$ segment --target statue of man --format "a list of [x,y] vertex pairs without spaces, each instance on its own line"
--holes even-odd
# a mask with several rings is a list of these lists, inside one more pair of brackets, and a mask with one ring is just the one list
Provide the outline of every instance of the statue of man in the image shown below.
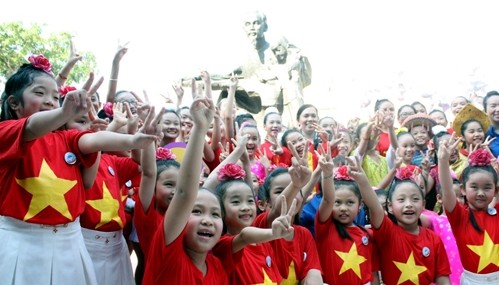
[[247,36],[249,45],[246,59],[242,65],[235,71],[246,80],[240,80],[240,87],[246,91],[250,96],[260,96],[262,107],[260,113],[256,116],[262,118],[266,108],[276,107],[282,115],[284,125],[289,127],[294,126],[296,120],[295,118],[297,109],[304,103],[303,96],[303,89],[311,83],[312,70],[307,57],[303,56],[298,48],[290,43],[283,37],[273,43],[269,43],[264,36],[268,28],[266,15],[258,11],[254,11],[246,14],[242,25]]

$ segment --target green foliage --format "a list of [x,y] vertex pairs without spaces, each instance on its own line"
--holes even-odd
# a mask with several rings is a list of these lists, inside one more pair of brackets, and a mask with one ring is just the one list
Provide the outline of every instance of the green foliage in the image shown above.
[[[70,53],[70,43],[71,35],[66,32],[55,33],[45,36],[41,25],[33,24],[30,26],[25,26],[20,22],[0,23],[0,77],[8,78],[12,74],[24,63],[27,63],[28,56],[35,54],[42,54],[49,59],[52,65],[52,69],[55,75],[61,70],[68,60]],[[83,60],[78,62],[71,71],[66,84],[72,84],[82,82],[88,78],[88,74],[96,68],[96,59],[93,53],[77,51],[83,56]]]

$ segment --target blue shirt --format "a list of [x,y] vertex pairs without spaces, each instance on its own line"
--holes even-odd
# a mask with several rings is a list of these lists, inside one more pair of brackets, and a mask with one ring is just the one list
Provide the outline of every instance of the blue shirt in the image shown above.
[[486,137],[495,138],[497,138],[489,144],[489,147],[494,157],[498,157],[499,155],[499,134],[496,133],[492,125],[491,127],[490,125],[489,129],[486,134]]

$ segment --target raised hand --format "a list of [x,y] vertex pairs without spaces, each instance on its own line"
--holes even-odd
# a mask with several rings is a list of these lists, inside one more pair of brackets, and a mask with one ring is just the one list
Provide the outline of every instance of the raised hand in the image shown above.
[[292,160],[292,166],[288,169],[288,173],[290,174],[292,182],[295,185],[299,188],[301,188],[306,185],[311,178],[312,172],[308,166],[308,146],[309,142],[307,141],[304,151],[303,157],[299,156],[293,144],[288,143],[288,147],[291,151],[293,155]]
[[457,146],[461,140],[460,138],[456,138],[454,133],[449,141],[445,140],[440,143],[437,154],[438,159],[444,161],[449,161],[449,159],[454,150]]
[[278,238],[292,239],[294,231],[294,229],[292,226],[292,220],[295,214],[297,201],[294,199],[289,209],[287,209],[286,198],[282,195],[278,198],[281,199],[281,212],[280,216],[275,219],[272,223],[272,236],[277,239]]
[[161,140],[162,136],[162,127],[159,123],[165,111],[162,107],[160,111],[156,116],[154,108],[152,106],[142,126],[138,132],[134,134],[134,145],[138,148],[144,148],[153,142]]
[[207,129],[209,128],[209,125],[213,120],[215,112],[215,107],[212,100],[209,98],[205,98],[201,96],[197,96],[193,101],[190,108],[190,111],[194,125]]
[[71,37],[70,42],[70,53],[68,61],[68,63],[75,64],[83,58],[82,55],[81,55],[77,52],[73,41]]
[[360,161],[359,157],[355,156],[356,157],[348,157],[346,158],[347,162],[348,172],[351,177],[360,185],[369,185],[369,181],[361,165],[361,161]]
[[87,114],[92,106],[90,98],[88,95],[88,91],[92,83],[94,78],[94,74],[90,72],[89,77],[83,86],[82,89],[71,91],[67,93],[63,102],[62,108],[63,114],[69,118],[79,118],[84,115]]
[[109,125],[109,121],[107,118],[105,119],[98,118],[96,111],[94,108],[90,108],[88,115],[89,116],[90,124],[90,130],[94,131],[95,132],[106,130],[107,126]]
[[271,144],[270,150],[271,150],[273,154],[278,155],[282,154],[283,152],[283,150],[279,143],[277,141],[277,134],[271,134],[273,135],[269,135],[264,139]]
[[[319,152],[315,152],[319,157],[319,161],[318,161],[320,169],[321,169],[324,177],[326,177],[332,175],[334,171],[334,165],[333,161],[331,157],[331,150],[329,147],[326,151],[322,146],[323,145],[319,145]],[[318,153],[321,152],[321,154]]]

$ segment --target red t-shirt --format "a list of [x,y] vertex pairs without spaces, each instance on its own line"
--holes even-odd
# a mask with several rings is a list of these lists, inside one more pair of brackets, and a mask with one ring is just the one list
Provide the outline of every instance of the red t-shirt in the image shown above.
[[226,272],[229,277],[230,284],[280,284],[282,278],[277,267],[277,262],[275,258],[271,247],[269,243],[263,243],[255,245],[249,245],[236,253],[232,253],[232,244],[235,236],[224,235],[213,249],[213,252],[215,256],[219,257],[222,262]]
[[126,221],[124,207],[121,195],[121,187],[132,177],[139,171],[137,163],[128,157],[119,157],[114,155],[102,154],[95,182],[92,188],[85,191],[86,203],[85,212],[81,215],[80,222],[82,227],[95,230],[104,231],[117,231],[123,228]]
[[0,215],[8,216],[31,223],[51,225],[63,224],[73,221],[82,214],[85,206],[84,187],[80,167],[89,167],[94,164],[98,153],[85,155],[80,152],[78,145],[79,138],[87,133],[75,130],[51,132],[40,138],[23,143],[22,138],[27,118],[16,120],[9,120],[0,122],[0,136],[2,140],[0,148],[0,185],[2,185],[0,192]]
[[[294,281],[298,282],[304,279],[308,273],[308,271],[314,269],[322,271],[316,246],[313,238],[310,232],[307,228],[297,225],[293,225],[294,231],[294,236],[293,240],[289,241],[282,239],[278,239],[270,242],[276,258],[279,271],[284,281],[290,282]],[[257,216],[253,224],[254,226],[262,228],[268,228],[267,218],[269,212],[265,212]]]
[[315,238],[321,264],[324,269],[323,276],[324,282],[330,284],[365,284],[373,280],[372,272],[379,270],[378,257],[375,250],[375,243],[372,237],[372,231],[367,232],[356,226],[348,227],[345,228],[353,240],[347,238],[343,239],[339,234],[335,225],[330,218],[324,223],[320,223],[316,214],[315,225]]
[[143,210],[142,204],[138,195],[136,203],[133,217],[136,230],[140,245],[144,255],[144,259],[147,260],[150,246],[151,247],[153,238],[158,228],[163,229],[162,224],[164,216],[155,210],[155,200],[154,195],[147,212]]
[[476,211],[472,210],[477,223],[484,232],[478,232],[471,224],[469,216],[469,209],[461,204],[457,204],[452,213],[446,212],[450,224],[455,237],[461,259],[464,269],[474,273],[485,274],[499,271],[499,203],[495,204],[496,215],[489,215],[487,211]]
[[208,167],[210,171],[210,172],[214,170],[220,163],[220,156],[222,152],[222,148],[220,147],[218,147],[214,152],[214,159],[211,161],[207,161],[207,160],[203,158],[203,160]]
[[184,248],[185,228],[182,232],[170,245],[165,245],[165,236],[163,227],[158,227],[151,244],[154,249],[148,259],[146,265],[145,272],[142,283],[143,285],[172,284],[184,284],[189,285],[193,284],[200,285],[228,285],[227,276],[220,260],[210,253],[207,255],[205,263],[207,268],[207,271],[205,276],[193,263]]
[[434,283],[437,277],[450,275],[451,271],[443,243],[439,236],[432,231],[423,227],[419,227],[420,232],[416,235],[409,233],[394,223],[385,215],[384,219],[379,229],[374,229],[374,236],[379,249],[382,278],[383,282],[388,285],[395,284],[409,285],[410,284],[418,284],[422,285]]

